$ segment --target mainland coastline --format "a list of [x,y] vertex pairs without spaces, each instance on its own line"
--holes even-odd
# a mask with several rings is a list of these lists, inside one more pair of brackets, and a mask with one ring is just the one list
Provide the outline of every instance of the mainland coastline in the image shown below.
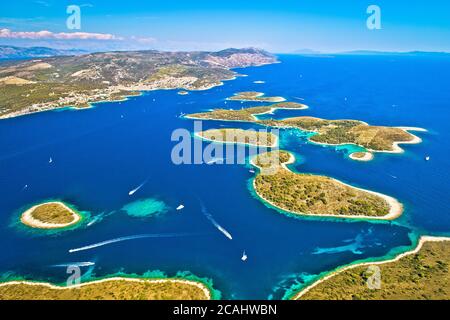
[[91,107],[93,103],[121,101],[130,96],[140,95],[144,91],[168,89],[187,90],[205,90],[222,85],[224,81],[236,79],[240,75],[231,69],[265,65],[279,62],[277,58],[268,52],[253,48],[245,49],[227,49],[217,52],[200,52],[194,57],[185,52],[165,52],[155,51],[95,53],[78,56],[62,56],[19,61],[0,68],[0,120],[44,111],[70,107],[80,109]]

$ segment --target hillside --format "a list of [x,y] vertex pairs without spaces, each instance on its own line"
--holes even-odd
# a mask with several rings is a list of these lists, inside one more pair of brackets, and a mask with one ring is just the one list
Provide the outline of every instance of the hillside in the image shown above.
[[95,102],[121,99],[128,95],[135,95],[142,90],[169,89],[204,90],[222,84],[222,80],[229,80],[239,75],[230,68],[255,66],[277,62],[274,56],[262,50],[251,48],[247,49],[229,49],[217,52],[172,52],[148,51],[94,53],[78,56],[61,56],[42,59],[10,63],[0,68],[0,118],[10,117],[67,106],[86,107],[91,103]]

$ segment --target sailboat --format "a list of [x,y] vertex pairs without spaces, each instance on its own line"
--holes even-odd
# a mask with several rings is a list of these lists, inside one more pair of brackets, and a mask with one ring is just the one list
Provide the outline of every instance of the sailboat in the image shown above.
[[247,256],[245,251],[244,251],[242,256],[241,259],[241,260],[245,262],[248,258],[248,256]]
[[49,161],[50,164],[51,162],[52,164],[53,160],[50,156]]
[[430,156],[426,156],[425,159],[427,161],[431,160],[430,159]]

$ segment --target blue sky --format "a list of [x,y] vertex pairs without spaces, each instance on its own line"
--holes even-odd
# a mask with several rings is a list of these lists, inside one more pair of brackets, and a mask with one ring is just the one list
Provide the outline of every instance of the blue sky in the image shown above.
[[[280,0],[276,1],[232,0],[223,1],[131,0],[124,1],[98,0],[67,1],[55,0],[16,0],[12,1],[0,1],[0,44],[39,45],[67,48],[74,47],[92,49],[142,49],[187,50],[216,50],[228,47],[243,47],[252,46],[261,47],[273,52],[290,52],[304,48],[327,52],[358,50],[409,51],[413,50],[434,51],[450,51],[450,0],[369,0]],[[66,9],[68,5],[79,5],[81,9],[81,30],[68,30],[66,26]],[[366,27],[367,7],[374,4],[381,8],[381,30],[370,30]],[[82,40],[65,36],[65,33],[81,32],[80,37],[93,33],[98,35]],[[99,34],[109,35],[104,40]],[[37,33],[44,30],[51,33]]]

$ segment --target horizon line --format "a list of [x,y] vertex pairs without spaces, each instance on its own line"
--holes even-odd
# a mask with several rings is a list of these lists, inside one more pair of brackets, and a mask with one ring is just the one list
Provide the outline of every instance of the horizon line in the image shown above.
[[151,51],[174,52],[219,52],[224,50],[235,49],[241,50],[252,49],[263,50],[273,54],[309,55],[324,55],[337,54],[335,55],[344,54],[412,54],[416,53],[443,54],[450,54],[450,51],[428,50],[413,49],[404,51],[373,49],[356,49],[350,50],[328,51],[323,51],[311,49],[302,49],[290,51],[271,51],[264,48],[251,46],[245,47],[227,47],[217,50],[199,50],[191,49],[175,50],[160,48],[125,49],[127,48],[119,49],[94,50],[82,47],[64,48],[59,48],[56,46],[46,46],[34,45],[28,46],[24,45],[2,44],[0,42],[0,47],[10,47],[27,49],[36,48],[45,48],[63,51],[86,51],[86,53],[118,52],[126,52]]

